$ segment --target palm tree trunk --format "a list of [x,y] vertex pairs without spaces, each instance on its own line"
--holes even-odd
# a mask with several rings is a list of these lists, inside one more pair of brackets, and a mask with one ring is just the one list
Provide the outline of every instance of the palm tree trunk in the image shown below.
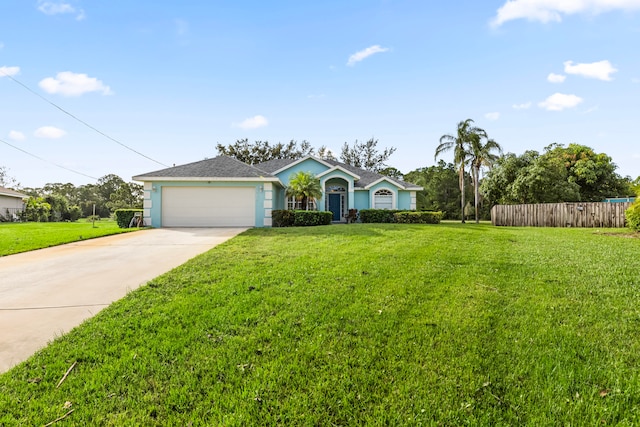
[[479,196],[479,167],[475,167],[474,174],[474,195],[475,201],[474,199],[475,211],[475,221],[477,225],[479,222],[479,214],[478,210]]
[[465,223],[465,200],[464,179],[464,165],[463,163],[460,167],[460,178],[461,200],[461,205],[462,209],[461,210],[462,218],[461,223]]

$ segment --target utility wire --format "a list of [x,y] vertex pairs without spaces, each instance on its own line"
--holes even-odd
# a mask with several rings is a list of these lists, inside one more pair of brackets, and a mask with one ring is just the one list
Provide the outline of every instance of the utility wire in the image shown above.
[[56,104],[43,96],[34,91],[30,88],[10,75],[0,68],[0,73],[7,77],[17,84],[21,86],[28,91],[77,121],[81,123],[90,129],[123,147],[145,158],[165,167],[169,167],[169,166],[150,157],[130,147],[108,135],[89,124]]
[[98,181],[98,178],[85,174],[55,163],[42,158],[23,149],[9,143],[1,139],[0,138],[0,142],[5,144],[32,157],[55,166],[77,174],[90,178],[94,180]]

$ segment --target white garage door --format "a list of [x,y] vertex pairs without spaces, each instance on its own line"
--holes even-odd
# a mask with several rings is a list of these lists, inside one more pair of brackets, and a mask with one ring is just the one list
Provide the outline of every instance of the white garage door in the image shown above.
[[235,187],[231,188],[211,187],[162,187],[162,227],[202,227],[225,226],[255,226],[255,187]]

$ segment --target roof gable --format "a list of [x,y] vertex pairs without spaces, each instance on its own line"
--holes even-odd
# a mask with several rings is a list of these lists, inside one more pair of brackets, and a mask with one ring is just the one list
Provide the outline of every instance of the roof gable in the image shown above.
[[327,162],[347,170],[360,176],[360,179],[355,184],[356,189],[366,189],[383,179],[395,186],[399,188],[414,191],[422,190],[422,187],[393,178],[378,173],[353,166],[334,160],[327,160]]
[[330,169],[333,165],[322,159],[311,155],[306,156],[298,159],[276,159],[256,165],[259,169],[267,170],[274,175],[280,174],[288,169],[292,168],[308,160],[314,161]]
[[360,179],[360,176],[355,173],[352,171],[348,170],[343,167],[339,165],[336,165],[317,175],[319,177],[321,177],[329,174],[333,172],[340,171],[350,176],[356,181]]
[[404,190],[406,187],[386,176],[381,176],[380,178],[372,182],[365,186],[365,189],[369,189],[381,182],[386,182]]
[[274,159],[254,165],[249,165],[229,156],[221,156],[138,175],[132,178],[138,181],[159,181],[164,180],[187,181],[240,181],[255,180],[280,182],[279,176],[284,172],[310,160],[316,162],[318,166],[328,168],[317,175],[323,176],[333,171],[341,171],[353,177],[355,189],[367,189],[383,180],[401,189],[415,191],[422,190],[422,187],[374,172],[353,166],[334,160],[323,159],[310,155],[297,159]]

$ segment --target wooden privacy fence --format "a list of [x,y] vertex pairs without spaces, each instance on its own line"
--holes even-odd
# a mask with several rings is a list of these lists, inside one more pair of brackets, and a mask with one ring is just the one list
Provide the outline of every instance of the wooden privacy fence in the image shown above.
[[625,211],[631,204],[630,202],[620,203],[591,202],[587,203],[556,203],[512,205],[495,205],[491,211],[491,221],[494,226],[522,226],[545,227],[600,227],[621,228],[625,226]]

